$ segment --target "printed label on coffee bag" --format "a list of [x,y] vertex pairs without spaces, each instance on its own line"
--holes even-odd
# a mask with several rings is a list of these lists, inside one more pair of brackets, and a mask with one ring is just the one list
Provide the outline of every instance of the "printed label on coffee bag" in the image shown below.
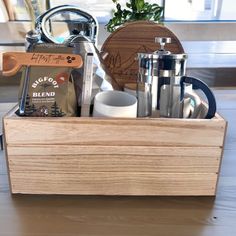
[[65,116],[66,105],[63,99],[66,100],[66,96],[68,91],[69,75],[64,69],[60,68],[53,68],[56,69],[56,73],[52,73],[52,68],[50,68],[51,75],[49,76],[45,75],[49,69],[44,67],[44,75],[38,77],[38,68],[34,68],[34,70],[31,70],[30,77],[30,84],[26,100],[25,113],[26,116],[51,116],[56,117],[54,116],[60,117]]

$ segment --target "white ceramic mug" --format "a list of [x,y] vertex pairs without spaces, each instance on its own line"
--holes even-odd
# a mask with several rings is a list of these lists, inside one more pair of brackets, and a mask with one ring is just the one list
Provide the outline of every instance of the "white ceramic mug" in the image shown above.
[[133,118],[137,117],[137,101],[136,97],[132,95],[125,92],[113,90],[114,91],[104,91],[97,94],[94,99],[94,103],[93,116],[96,117],[108,117],[127,118]]

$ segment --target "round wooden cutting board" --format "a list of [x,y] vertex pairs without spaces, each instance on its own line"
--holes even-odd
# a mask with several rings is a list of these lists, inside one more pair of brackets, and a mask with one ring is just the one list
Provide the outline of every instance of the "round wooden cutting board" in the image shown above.
[[155,42],[155,37],[170,37],[172,41],[170,44],[166,44],[165,48],[172,53],[184,53],[184,50],[180,42],[173,32],[164,26],[153,22],[147,21],[137,21],[128,23],[118,29],[107,38],[102,47],[101,51],[109,53],[105,60],[105,64],[113,78],[122,88],[125,83],[136,83],[137,78],[138,74],[138,69],[137,52],[146,52],[151,53],[159,49],[160,45]]

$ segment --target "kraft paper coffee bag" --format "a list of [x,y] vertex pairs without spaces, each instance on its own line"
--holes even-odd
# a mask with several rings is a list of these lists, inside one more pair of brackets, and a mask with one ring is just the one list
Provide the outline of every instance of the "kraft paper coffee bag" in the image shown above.
[[[27,68],[25,68],[22,78],[20,97],[22,98],[22,94],[25,94],[25,108],[24,115],[27,116],[45,117],[49,116],[53,117],[72,116],[77,116],[77,106],[75,90],[73,78],[71,74],[71,68],[63,67],[50,67],[36,66],[32,66],[28,68],[28,74],[29,78],[27,92],[24,93],[22,90],[23,84],[24,79],[26,79],[26,72]],[[72,48],[67,47],[63,45],[51,44],[40,44],[33,47],[33,52],[58,53],[72,53]]]

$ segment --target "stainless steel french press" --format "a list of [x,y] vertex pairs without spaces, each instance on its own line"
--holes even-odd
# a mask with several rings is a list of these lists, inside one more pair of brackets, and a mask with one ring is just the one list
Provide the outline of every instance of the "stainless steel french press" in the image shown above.
[[210,118],[214,117],[216,110],[216,102],[213,94],[207,85],[200,80],[196,78],[186,76],[186,68],[187,54],[173,54],[164,49],[165,43],[171,43],[171,38],[155,38],[155,42],[160,43],[161,46],[159,50],[152,53],[138,53],[139,65],[139,72],[137,86],[138,108],[138,117],[144,117],[151,116],[154,111],[159,110],[160,116],[162,117],[177,118],[197,118],[200,111],[200,107],[202,103],[200,98],[191,88],[202,90],[208,101],[208,109],[203,118]]

